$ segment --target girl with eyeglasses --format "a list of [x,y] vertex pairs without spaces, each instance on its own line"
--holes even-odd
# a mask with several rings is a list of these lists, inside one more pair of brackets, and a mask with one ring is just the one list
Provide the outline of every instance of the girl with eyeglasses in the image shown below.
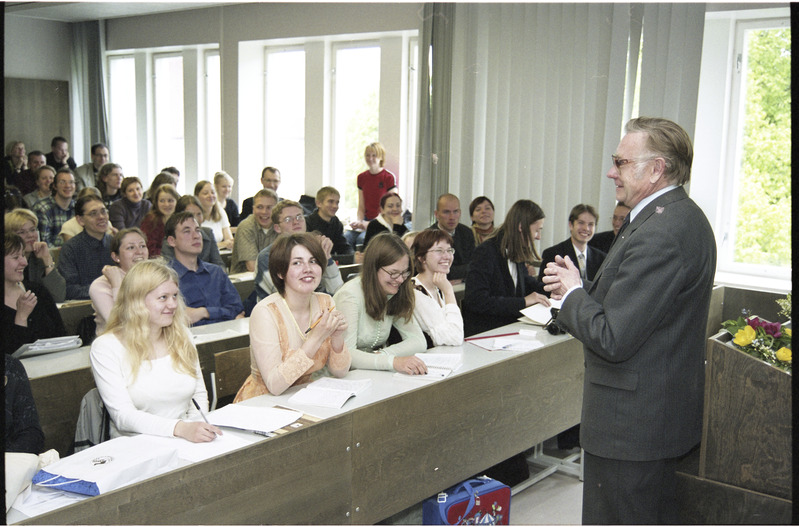
[[265,298],[255,306],[250,317],[251,373],[237,394],[234,403],[265,394],[279,395],[291,386],[309,382],[327,374],[342,378],[349,371],[351,356],[344,341],[348,323],[329,295],[315,291],[320,284],[327,261],[324,250],[315,235],[308,233],[290,233],[278,237],[270,248],[269,273],[277,291]]
[[503,223],[489,239],[475,249],[465,282],[465,292],[462,305],[466,337],[515,322],[520,315],[519,310],[537,303],[549,306],[549,301],[540,282],[528,273],[527,264],[540,263],[540,258],[534,244],[539,239],[545,216],[540,206],[530,200],[523,199],[514,203],[508,212]]
[[412,278],[415,298],[414,318],[424,332],[428,342],[428,347],[443,345],[459,346],[463,343],[464,336],[463,319],[455,297],[453,286],[446,277],[454,260],[453,238],[446,232],[438,229],[427,229],[417,234],[413,242],[411,250],[419,273]]
[[[374,237],[365,251],[361,274],[343,285],[334,295],[336,306],[343,313],[348,325],[345,342],[352,355],[352,368],[396,371],[410,374],[424,374],[427,370],[424,362],[413,355],[426,350],[426,344],[423,332],[413,317],[415,302],[413,288],[409,279],[413,272],[413,264],[409,250],[400,237],[385,232]],[[400,342],[388,343],[392,328],[396,329]]]

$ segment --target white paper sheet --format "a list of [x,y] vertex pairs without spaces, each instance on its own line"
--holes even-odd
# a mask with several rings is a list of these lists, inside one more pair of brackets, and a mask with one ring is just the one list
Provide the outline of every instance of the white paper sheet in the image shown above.
[[219,426],[227,426],[247,430],[254,430],[266,433],[285,427],[301,418],[302,412],[278,408],[247,406],[239,404],[230,404],[207,414],[207,418],[210,423]]

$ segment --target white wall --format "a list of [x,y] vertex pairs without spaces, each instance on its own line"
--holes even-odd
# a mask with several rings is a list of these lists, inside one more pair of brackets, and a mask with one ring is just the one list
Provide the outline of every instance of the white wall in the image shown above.
[[72,42],[72,32],[70,24],[66,23],[40,20],[5,14],[4,30],[4,76],[12,78],[41,79],[69,81],[70,77]]

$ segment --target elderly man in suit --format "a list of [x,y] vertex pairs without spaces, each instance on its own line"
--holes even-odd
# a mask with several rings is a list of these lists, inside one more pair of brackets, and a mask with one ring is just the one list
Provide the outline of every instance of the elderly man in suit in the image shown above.
[[556,256],[569,256],[572,262],[577,263],[581,273],[581,278],[592,280],[606,256],[606,252],[588,246],[590,240],[592,239],[598,218],[596,211],[591,205],[577,204],[571,211],[568,218],[568,225],[570,233],[570,238],[545,250],[542,255],[542,261],[539,271],[538,281],[543,281],[544,271],[548,263],[554,261]]
[[557,322],[584,343],[585,377],[580,442],[585,451],[584,465],[583,524],[657,524],[678,522],[675,466],[700,442],[703,404],[705,329],[716,262],[715,238],[703,211],[688,197],[683,185],[689,181],[693,152],[689,135],[678,125],[665,119],[641,117],[628,122],[607,176],[615,182],[616,198],[633,208],[593,281],[581,281],[579,271],[570,258],[558,258],[547,266],[544,281],[553,297],[564,299]]

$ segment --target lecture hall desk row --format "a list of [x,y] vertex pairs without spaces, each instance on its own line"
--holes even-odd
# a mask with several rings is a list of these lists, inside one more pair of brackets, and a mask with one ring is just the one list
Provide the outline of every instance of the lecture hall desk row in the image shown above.
[[[240,450],[192,465],[22,522],[34,524],[352,524],[375,523],[548,438],[579,422],[583,385],[583,357],[580,343],[568,335],[552,336],[541,330],[537,335],[541,345],[531,352],[487,351],[472,344],[440,348],[451,353],[463,350],[464,365],[447,379],[430,383],[398,377],[392,372],[358,370],[348,374],[354,378],[373,378],[373,386],[366,392],[348,401],[340,411],[304,406],[295,409],[322,419],[277,437],[265,439]],[[287,399],[300,388],[295,386],[279,397],[265,395],[244,403],[263,406],[288,405]],[[494,334],[519,330],[519,323],[490,332]]]

